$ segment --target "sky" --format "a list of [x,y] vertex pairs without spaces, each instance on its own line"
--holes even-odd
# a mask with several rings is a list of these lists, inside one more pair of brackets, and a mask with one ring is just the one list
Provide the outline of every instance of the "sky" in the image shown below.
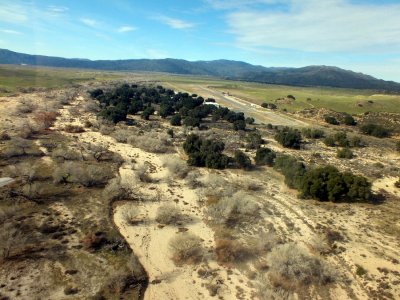
[[400,82],[400,0],[149,0],[145,1],[127,0],[82,0],[78,1],[54,0],[0,0],[0,48],[26,53],[73,58],[105,59],[172,58],[191,60],[209,60],[222,59],[237,60],[268,67],[299,67],[311,65],[328,65],[365,73],[382,79]]

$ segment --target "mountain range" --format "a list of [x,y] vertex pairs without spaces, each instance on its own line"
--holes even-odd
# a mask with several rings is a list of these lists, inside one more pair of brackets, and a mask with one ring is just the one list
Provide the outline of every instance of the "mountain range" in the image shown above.
[[76,58],[70,59],[58,57],[25,54],[11,51],[6,49],[0,49],[0,64],[10,64],[70,68],[95,69],[99,70],[128,71],[163,72],[175,74],[212,76],[226,79],[285,85],[300,86],[318,86],[363,89],[371,89],[383,92],[391,92],[400,93],[400,83],[389,81],[381,80],[368,75],[330,66],[310,66],[298,68],[277,68],[254,65],[238,61],[224,60],[202,61],[188,61],[180,59],[137,59],[115,60],[98,60],[80,59]]

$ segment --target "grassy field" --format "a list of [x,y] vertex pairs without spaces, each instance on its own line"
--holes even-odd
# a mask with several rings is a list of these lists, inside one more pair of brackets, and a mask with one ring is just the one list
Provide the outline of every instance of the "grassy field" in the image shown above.
[[[337,111],[347,112],[353,114],[358,114],[366,112],[389,112],[400,113],[400,95],[379,94],[375,91],[367,90],[344,89],[323,87],[323,88],[296,87],[224,80],[211,77],[173,75],[158,73],[139,73],[142,79],[158,81],[176,90],[194,91],[199,87],[207,87],[239,97],[254,103],[273,102],[277,99],[292,95],[297,99],[289,103],[277,103],[279,109],[286,109],[291,112],[309,108],[327,108]],[[119,79],[137,78],[138,73],[118,72],[86,70],[53,68],[40,68],[24,66],[0,65],[0,96],[16,92],[23,88],[34,87],[63,87],[87,81],[97,81]]]
[[400,113],[400,95],[379,94],[375,91],[367,90],[345,89],[324,87],[322,88],[298,87],[232,81],[201,77],[178,76],[170,75],[157,75],[157,79],[161,81],[180,88],[184,90],[190,91],[196,86],[206,86],[216,90],[226,92],[230,94],[258,104],[265,102],[273,102],[277,99],[291,95],[295,96],[296,100],[291,103],[277,103],[280,109],[286,109],[291,112],[313,107],[320,108],[328,108],[336,111],[340,111],[355,114],[363,113],[368,111],[373,112],[389,112]]
[[82,82],[96,80],[107,80],[120,78],[122,76],[112,72],[70,69],[40,68],[23,66],[5,65],[0,65],[0,96],[16,92],[24,88],[36,88],[40,87],[49,88],[70,86]]

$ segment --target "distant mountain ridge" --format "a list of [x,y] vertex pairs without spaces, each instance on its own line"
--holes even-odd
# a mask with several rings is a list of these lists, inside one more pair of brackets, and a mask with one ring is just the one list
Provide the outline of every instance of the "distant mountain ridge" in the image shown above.
[[205,61],[188,61],[180,59],[142,59],[108,60],[71,59],[38,55],[32,55],[19,53],[4,49],[0,49],[0,64],[23,64],[37,66],[95,69],[101,70],[163,72],[176,74],[213,76],[227,79],[248,81],[264,83],[298,86],[319,86],[362,89],[371,89],[386,92],[400,92],[400,83],[381,80],[364,74],[329,66],[310,66],[299,68],[270,68],[254,65],[239,61],[223,60]]

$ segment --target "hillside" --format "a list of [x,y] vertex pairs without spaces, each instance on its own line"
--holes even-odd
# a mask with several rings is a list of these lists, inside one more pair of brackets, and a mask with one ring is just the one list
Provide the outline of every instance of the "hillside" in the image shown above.
[[400,92],[400,84],[392,81],[386,81],[377,79],[371,76],[330,66],[311,66],[300,68],[268,68],[261,66],[256,66],[243,62],[226,60],[204,61],[197,61],[193,62],[177,59],[144,59],[110,60],[66,59],[66,58],[24,54],[4,49],[0,49],[0,64],[24,64],[28,65],[71,68],[81,68],[105,70],[128,71],[164,72],[176,74],[197,75],[214,76],[228,79],[297,86],[323,86],[362,89],[372,89],[387,92]]

